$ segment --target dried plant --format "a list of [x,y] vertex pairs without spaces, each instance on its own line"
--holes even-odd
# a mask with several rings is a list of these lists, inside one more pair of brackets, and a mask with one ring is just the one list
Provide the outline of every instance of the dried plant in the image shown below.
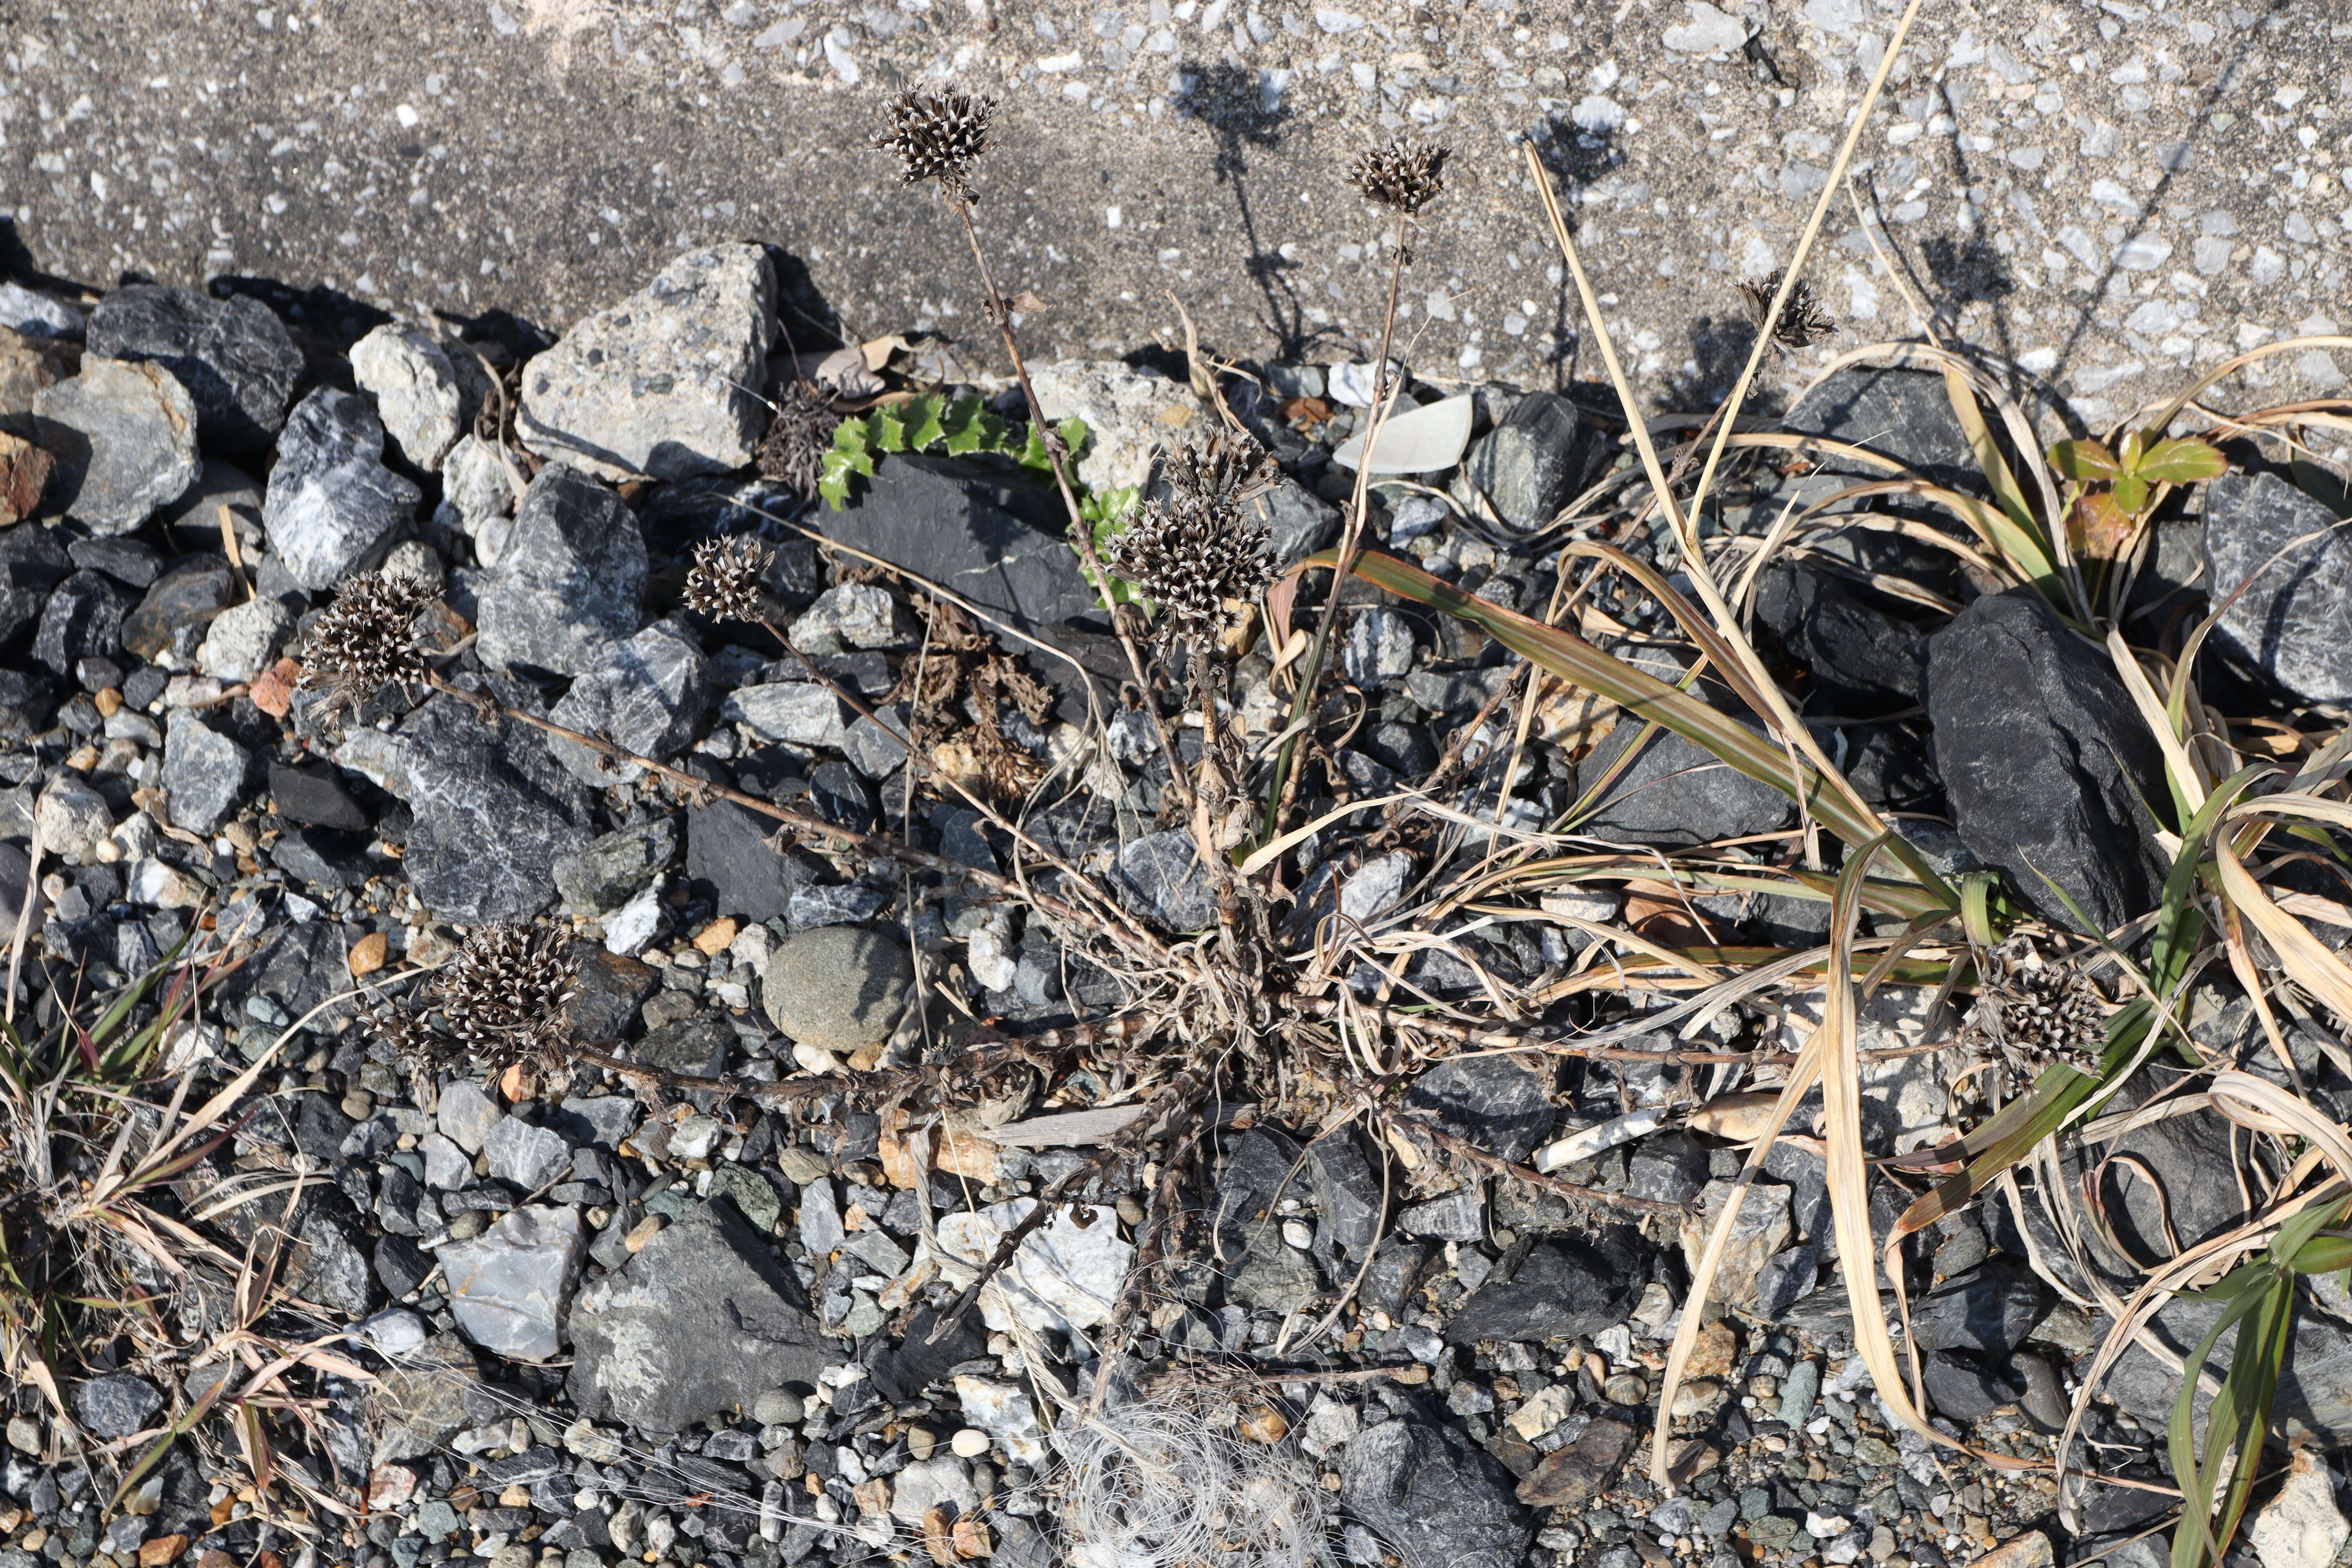
[[304,684],[327,690],[329,710],[353,709],[392,684],[409,690],[430,684],[433,673],[415,624],[420,615],[439,598],[436,588],[420,579],[394,572],[362,572],[343,581],[335,602],[320,614],[310,630]]
[[1970,1009],[1966,1028],[1967,1041],[2000,1061],[2016,1089],[2030,1084],[2052,1065],[2063,1065],[2087,1074],[2096,1074],[2107,1038],[2105,1001],[2094,984],[2074,963],[2045,959],[2026,936],[2016,936],[1998,945],[1986,956],[1979,999]]
[[1273,479],[1273,461],[1246,440],[1220,432],[1203,446],[1163,452],[1160,468],[1170,493],[1144,504],[1136,520],[1110,543],[1110,566],[1159,606],[1161,637],[1198,641],[1213,637],[1227,621],[1226,603],[1248,600],[1262,593],[1273,575],[1266,529],[1247,520],[1244,509]]
[[705,541],[697,545],[683,595],[688,607],[719,621],[759,622],[765,614],[760,589],[761,579],[772,559],[772,552],[758,541],[746,535],[725,539]]
[[[430,1072],[461,1053],[487,1057],[493,1071],[516,1061],[553,1059],[563,1037],[563,1008],[574,994],[578,963],[562,931],[520,925],[488,925],[474,929],[436,973],[415,1005],[381,1009],[371,1023],[377,1038],[389,1045],[402,1066],[413,1073]],[[432,1013],[438,1013],[446,1031],[433,1026]]]
[[985,151],[990,122],[996,106],[993,99],[948,88],[933,92],[911,88],[895,97],[885,110],[889,129],[874,145],[899,158],[905,184],[933,181],[960,197],[969,198],[968,179],[971,165]]
[[831,396],[814,382],[796,380],[785,388],[754,458],[762,477],[784,484],[804,499],[815,499],[823,478],[825,455],[832,449],[841,414]]
[[1366,198],[1410,218],[1444,192],[1443,170],[1452,150],[1441,143],[1416,147],[1400,137],[1360,153],[1348,172],[1350,180]]
[[1777,320],[1768,324],[1772,303],[1782,285],[1785,270],[1776,270],[1761,282],[1738,283],[1752,325],[1782,347],[1799,351],[1834,333],[1837,324],[1821,308],[1809,283],[1800,278],[1790,288],[1787,301]]

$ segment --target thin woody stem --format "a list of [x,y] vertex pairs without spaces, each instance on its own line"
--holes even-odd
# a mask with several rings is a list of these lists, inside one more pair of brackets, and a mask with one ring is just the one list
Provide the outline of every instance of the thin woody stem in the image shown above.
[[1065,468],[1062,451],[1033,387],[1011,321],[1011,311],[997,287],[978,241],[968,196],[952,189],[946,193],[961,223],[986,294],[989,312],[999,331],[1068,515],[1070,536],[1102,600],[1125,654],[1188,816],[1194,806],[1193,792],[1174,743],[1151,697],[1153,688],[1139,648],[1110,593],[1110,583]]
[[[1296,729],[1304,716],[1311,714],[1324,671],[1324,662],[1345,584],[1358,554],[1368,519],[1370,466],[1390,396],[1390,361],[1402,275],[1409,256],[1412,218],[1400,214],[1396,251],[1388,287],[1372,397],[1339,562],[1315,637],[1301,668],[1298,691],[1290,713],[1290,725]],[[1295,757],[1304,732],[1293,734],[1277,754],[1268,793],[1262,840],[1271,840],[1278,831],[1293,794]]]

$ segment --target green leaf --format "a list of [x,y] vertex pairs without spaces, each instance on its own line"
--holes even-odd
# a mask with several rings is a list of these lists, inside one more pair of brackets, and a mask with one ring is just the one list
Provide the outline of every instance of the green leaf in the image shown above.
[[1084,458],[1091,443],[1091,434],[1084,420],[1073,415],[1056,423],[1055,428],[1074,462]]
[[824,455],[820,468],[819,493],[831,510],[841,510],[847,501],[854,474],[871,477],[874,471],[873,458],[861,446],[854,447],[837,446]]
[[992,447],[997,443],[1002,424],[987,412],[981,398],[975,395],[965,395],[950,405],[945,417],[945,449],[950,455],[963,455]]
[[2150,447],[2134,470],[2138,476],[2155,482],[2182,484],[2204,481],[2221,477],[2227,470],[2227,460],[2218,448],[2202,440],[2190,437],[2159,441]]
[[945,428],[942,418],[945,401],[943,395],[935,392],[921,395],[906,408],[908,430],[907,437],[908,450],[921,453],[945,438]]
[[2112,492],[2116,505],[2127,514],[2136,516],[2147,507],[2148,497],[2148,481],[2137,473],[2126,473],[2114,479]]
[[884,405],[874,408],[868,416],[873,447],[883,452],[902,452],[908,449],[906,425],[893,407]]
[[1016,459],[1023,467],[1042,472],[1050,470],[1052,465],[1050,457],[1039,429],[1034,425],[1024,426],[1024,438],[1016,453]]
[[2074,480],[2109,479],[2117,477],[2123,470],[2114,455],[2100,442],[2089,439],[2074,440],[2057,441],[2050,447],[2048,455],[2051,465],[2063,478]]

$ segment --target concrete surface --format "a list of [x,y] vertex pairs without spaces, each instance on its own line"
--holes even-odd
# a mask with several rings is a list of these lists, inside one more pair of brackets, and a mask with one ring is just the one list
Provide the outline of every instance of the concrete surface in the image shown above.
[[[903,191],[872,142],[879,102],[902,82],[951,79],[1006,100],[980,184],[985,232],[1008,279],[1052,306],[1025,327],[1043,353],[1116,353],[1180,337],[1171,292],[1223,354],[1359,358],[1378,324],[1383,225],[1341,182],[1346,160],[1382,126],[1448,141],[1458,154],[1406,279],[1410,356],[1425,373],[1547,384],[1576,373],[1576,312],[1516,148],[1531,132],[1574,190],[1590,258],[1647,395],[1686,405],[1722,390],[1748,342],[1733,285],[1785,259],[1897,9],[1889,0],[1783,0],[1722,12],[1680,0],[1529,3],[1223,0],[1080,5],[1024,0],[0,0],[0,211],[15,217],[0,260],[103,287],[131,272],[184,282],[232,274],[331,289],[416,319],[506,307],[551,330],[636,288],[680,247],[731,237],[770,240],[806,264],[805,313],[832,309],[851,336],[932,326],[990,363],[968,253],[929,190]],[[2352,0],[1929,1],[1854,165],[1917,296],[2069,392],[2095,420],[2172,391],[2197,368],[2274,335],[2352,325],[2343,166],[2352,148]],[[1774,371],[1786,383],[1825,353],[1912,330],[1914,313],[1841,203],[1809,273],[1843,331]],[[2221,397],[2237,407],[2337,389],[2352,356],[2304,353]]]

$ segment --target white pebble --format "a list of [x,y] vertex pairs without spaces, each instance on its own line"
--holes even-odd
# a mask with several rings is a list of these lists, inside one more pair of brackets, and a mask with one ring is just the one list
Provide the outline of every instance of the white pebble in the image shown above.
[[955,1456],[964,1458],[975,1458],[983,1456],[989,1451],[991,1440],[987,1433],[976,1427],[965,1427],[956,1432],[950,1439],[950,1450]]

